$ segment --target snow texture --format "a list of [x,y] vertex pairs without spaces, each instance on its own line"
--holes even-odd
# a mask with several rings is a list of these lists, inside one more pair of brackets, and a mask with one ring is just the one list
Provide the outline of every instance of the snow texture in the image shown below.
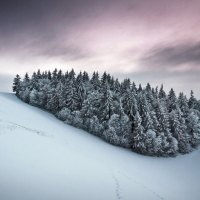
[[200,182],[200,149],[184,156],[180,155],[175,158],[162,158],[150,157],[137,154],[125,149],[113,146],[90,134],[65,124],[50,114],[22,102],[13,94],[0,93],[0,200],[84,200],[134,200],[179,200],[200,200],[200,194],[199,188]]

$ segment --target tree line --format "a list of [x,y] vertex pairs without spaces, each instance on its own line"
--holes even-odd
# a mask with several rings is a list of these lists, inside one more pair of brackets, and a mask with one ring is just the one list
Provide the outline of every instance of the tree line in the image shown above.
[[91,79],[86,71],[80,72],[77,77],[74,70],[64,73],[60,70],[55,69],[53,72],[47,71],[42,72],[39,70],[31,75],[31,79],[27,72],[22,80],[18,74],[14,79],[13,90],[20,99],[25,102],[34,106],[47,110],[66,123],[78,128],[83,129],[99,137],[112,144],[131,149],[136,152],[147,155],[156,156],[174,156],[179,153],[184,154],[190,152],[200,144],[200,101],[195,98],[192,90],[190,98],[188,98],[182,92],[177,96],[172,88],[167,95],[162,84],[160,88],[152,86],[148,83],[143,89],[141,84],[137,87],[135,83],[128,78],[120,81],[106,72],[100,77],[98,72],[93,72]]

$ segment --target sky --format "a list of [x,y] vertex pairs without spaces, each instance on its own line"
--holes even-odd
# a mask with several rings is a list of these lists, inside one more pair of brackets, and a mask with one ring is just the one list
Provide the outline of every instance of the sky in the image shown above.
[[137,84],[141,83],[144,87],[148,82],[153,86],[164,84],[164,88],[168,91],[172,87],[178,92],[182,91],[189,95],[191,89],[194,90],[196,96],[200,98],[200,28],[200,0],[194,0],[97,0],[2,0],[0,4],[0,91],[11,91],[11,87],[13,78],[17,73],[22,76],[27,72],[31,73],[39,68],[42,70],[53,70],[55,67],[64,71],[71,70],[73,67],[77,73],[85,70],[90,73],[94,71],[98,71],[102,74],[105,70],[120,79],[129,78]]

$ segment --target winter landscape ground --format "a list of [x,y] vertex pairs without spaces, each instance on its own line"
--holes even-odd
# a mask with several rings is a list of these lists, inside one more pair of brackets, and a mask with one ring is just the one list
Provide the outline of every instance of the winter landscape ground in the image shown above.
[[199,185],[200,181],[200,149],[185,155],[179,155],[174,158],[160,158],[144,156],[135,153],[125,149],[113,146],[88,133],[65,124],[54,117],[53,115],[24,103],[17,98],[14,94],[0,93],[0,200],[80,200],[102,200],[112,200],[116,199],[133,200],[161,200],[200,200],[200,194]]

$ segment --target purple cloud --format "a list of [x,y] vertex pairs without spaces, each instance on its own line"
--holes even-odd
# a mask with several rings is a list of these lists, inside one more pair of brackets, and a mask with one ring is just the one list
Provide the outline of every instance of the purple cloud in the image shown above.
[[169,68],[176,68],[178,67],[180,69],[186,67],[184,66],[188,66],[188,70],[199,70],[200,68],[200,42],[196,42],[196,43],[189,44],[191,43],[187,43],[172,45],[163,45],[155,47],[152,49],[147,51],[147,53],[143,55],[140,60],[140,64],[146,68],[147,67],[150,69],[158,69],[163,70],[164,68],[168,69]]

